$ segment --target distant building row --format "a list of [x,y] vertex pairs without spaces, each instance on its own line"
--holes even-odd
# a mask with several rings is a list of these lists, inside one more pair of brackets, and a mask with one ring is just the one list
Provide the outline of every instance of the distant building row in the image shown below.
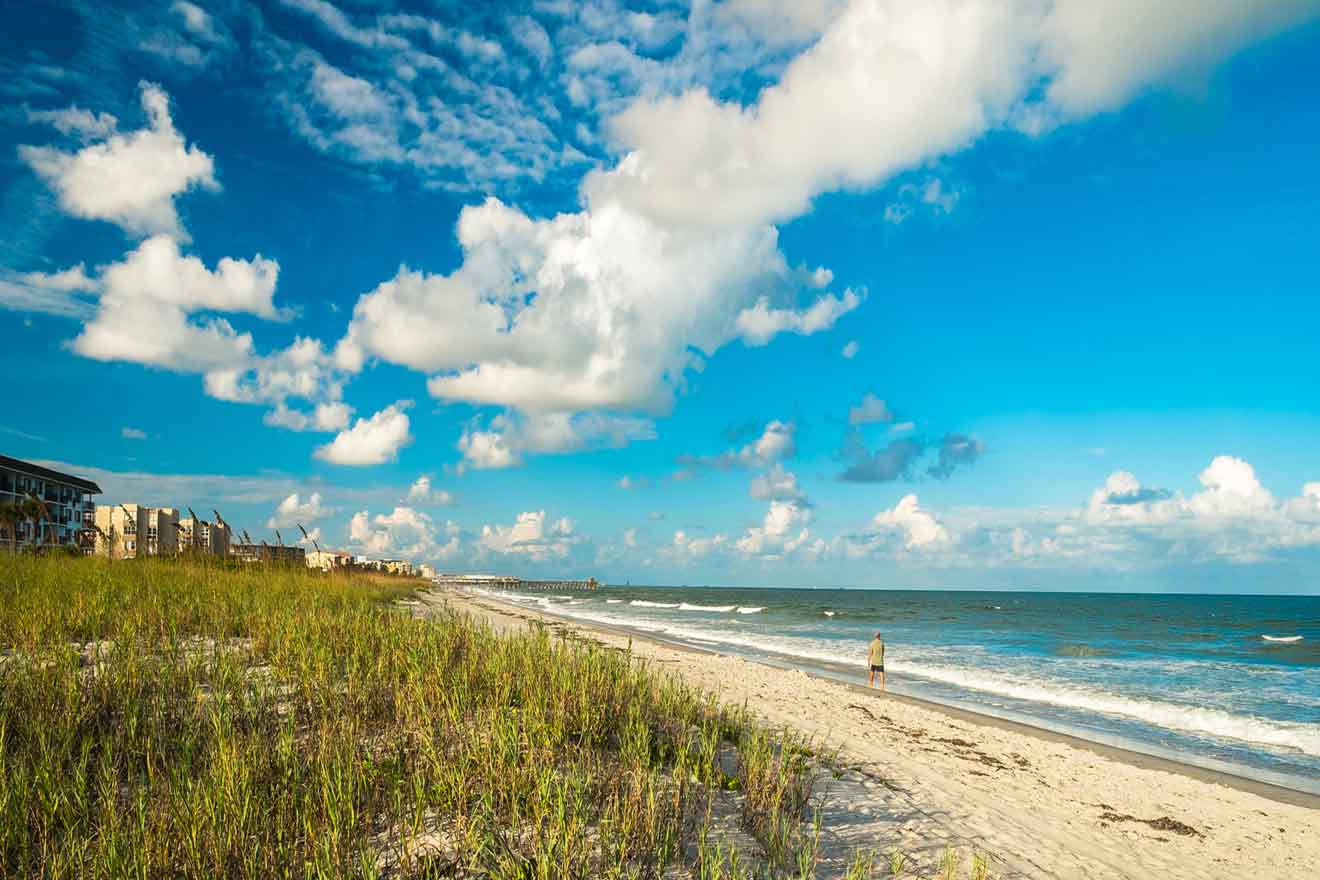
[[[396,559],[378,560],[341,551],[317,550],[306,553],[306,566],[326,571],[347,570],[370,571],[407,576],[426,575],[409,561]],[[419,569],[428,569],[431,567],[423,565]]]
[[203,554],[253,563],[304,565],[325,571],[341,570],[372,571],[398,575],[432,577],[435,570],[400,559],[372,559],[339,551],[306,551],[301,547],[261,543],[235,542],[231,527],[217,516],[215,522],[192,516],[181,518],[179,510],[167,507],[151,507],[134,503],[95,504],[91,497],[102,492],[97,483],[26,461],[0,455],[0,534],[8,538],[9,546],[54,544],[81,548],[82,552],[120,559],[186,554]]

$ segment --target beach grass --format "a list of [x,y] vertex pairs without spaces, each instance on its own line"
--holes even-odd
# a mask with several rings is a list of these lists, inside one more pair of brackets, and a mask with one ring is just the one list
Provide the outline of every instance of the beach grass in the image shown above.
[[[0,565],[0,875],[53,877],[280,877],[479,876],[508,877],[813,876],[812,753],[803,741],[756,726],[744,710],[725,706],[621,652],[566,640],[537,629],[502,637],[458,614],[419,620],[400,606],[417,584],[253,566],[242,570],[200,560],[108,561],[3,554]],[[756,852],[733,852],[711,828],[712,802],[735,797],[743,828],[757,841]]]

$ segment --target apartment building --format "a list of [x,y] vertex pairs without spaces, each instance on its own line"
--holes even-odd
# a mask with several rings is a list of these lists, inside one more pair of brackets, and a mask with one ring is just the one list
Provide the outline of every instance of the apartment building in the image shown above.
[[90,524],[93,513],[92,496],[102,492],[95,482],[18,459],[0,455],[0,505],[21,504],[35,496],[45,504],[45,514],[34,520],[24,519],[14,524],[13,541],[17,544],[53,543],[70,546],[79,546],[90,552],[93,545]]
[[314,551],[305,553],[305,564],[310,568],[316,568],[327,571],[347,569],[353,566],[353,556],[347,553],[332,551]]
[[213,523],[199,518],[195,520],[191,517],[179,520],[178,536],[180,552],[202,553],[224,557],[229,556],[230,540],[230,528],[222,523]]
[[96,505],[94,520],[98,531],[95,537],[95,553],[117,559],[135,558],[143,556],[174,555],[179,549],[179,518],[177,509],[148,507],[136,504],[117,504],[113,505]]

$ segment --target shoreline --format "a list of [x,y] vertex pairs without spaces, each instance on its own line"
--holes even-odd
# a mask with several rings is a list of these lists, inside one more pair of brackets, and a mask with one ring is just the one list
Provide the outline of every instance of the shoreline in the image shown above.
[[991,860],[995,878],[1077,878],[1081,880],[1147,880],[1152,877],[1205,879],[1257,874],[1282,878],[1310,876],[1320,860],[1320,838],[1313,833],[1320,815],[1319,796],[906,695],[874,692],[862,685],[614,626],[570,618],[480,594],[434,590],[419,594],[413,614],[462,613],[505,633],[540,625],[558,637],[624,653],[729,705],[743,706],[771,730],[790,730],[838,762],[843,775],[823,785],[823,844],[835,852],[906,853],[917,876],[937,874],[943,857],[952,850],[982,854]]
[[488,602],[510,613],[551,619],[589,631],[606,633],[694,654],[736,658],[780,671],[799,671],[811,678],[830,682],[847,688],[854,693],[882,701],[891,700],[944,714],[952,719],[981,726],[988,726],[1066,745],[1138,768],[1175,773],[1204,782],[1222,785],[1277,802],[1320,811],[1320,795],[1286,786],[1139,750],[1097,741],[1030,723],[888,690],[881,692],[843,678],[795,666],[787,656],[782,665],[760,657],[710,648],[610,624],[584,620],[538,608],[534,609],[488,595],[462,594],[477,602]]

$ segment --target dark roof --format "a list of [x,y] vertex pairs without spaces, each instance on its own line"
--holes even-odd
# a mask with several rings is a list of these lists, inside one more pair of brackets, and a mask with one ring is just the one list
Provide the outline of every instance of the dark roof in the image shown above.
[[101,494],[102,490],[95,482],[63,473],[25,461],[5,456],[0,454],[0,468],[15,470],[29,476],[34,476],[74,486],[90,493]]

